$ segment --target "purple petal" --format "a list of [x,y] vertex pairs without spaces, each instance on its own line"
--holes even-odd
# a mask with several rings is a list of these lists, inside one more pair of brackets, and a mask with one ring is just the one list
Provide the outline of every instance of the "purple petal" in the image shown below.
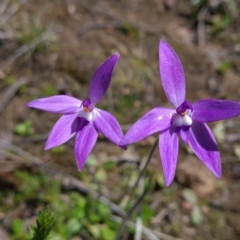
[[85,125],[81,130],[77,132],[75,143],[75,154],[79,171],[81,171],[83,168],[87,159],[95,144],[98,136],[98,134],[92,122],[89,122],[89,124]]
[[215,121],[222,120],[234,117],[240,114],[240,104],[237,102],[225,100],[209,99],[205,99],[207,100],[202,100],[197,102],[193,104],[193,114],[192,118],[197,121],[202,122],[210,122]]
[[120,141],[123,137],[124,136],[121,128],[117,120],[113,115],[108,112],[98,109],[95,108],[97,112],[97,115],[93,122],[95,127],[99,131],[106,137],[110,140],[117,145],[120,145]]
[[87,124],[88,126],[89,121],[87,119],[80,117],[78,117],[79,124],[78,125],[78,129],[77,130],[78,132],[82,130],[82,128],[86,126]]
[[180,104],[182,104],[185,99],[185,93],[186,89],[185,84],[185,78],[183,68],[181,63],[177,55],[171,47],[164,41],[160,41],[159,47],[160,69],[160,74],[162,82],[163,87],[166,95],[169,100],[173,105],[173,106],[177,108]]
[[216,141],[211,131],[207,125],[206,124],[195,121],[194,121],[190,129],[189,130],[188,138],[188,142],[194,152],[206,166],[217,178],[221,177],[221,167],[220,156],[217,145]]
[[71,115],[65,115],[60,118],[55,124],[49,136],[45,146],[45,150],[58,146],[64,143],[74,136],[78,128],[78,121],[77,114],[73,114]]
[[77,110],[80,106],[82,101],[73,97],[65,95],[57,95],[50,97],[37,99],[32,101],[28,103],[27,104],[28,107],[31,107],[42,110],[55,113],[68,114],[72,114],[77,112]]
[[170,129],[163,132],[160,135],[159,149],[161,158],[164,175],[165,182],[166,186],[169,186],[172,182],[175,174],[177,162],[178,154],[178,146],[179,148],[178,140],[178,136],[176,132],[175,132],[173,128],[170,128]]
[[94,105],[98,102],[99,102],[102,97],[109,86],[111,79],[114,67],[117,62],[120,55],[118,54],[120,53],[115,53],[102,63],[95,72],[93,76],[90,84],[89,97],[91,101]]
[[188,129],[184,129],[182,128],[179,132],[179,134],[184,143],[186,143],[187,145],[188,141],[188,135],[189,127],[186,128]]
[[159,132],[170,127],[171,125],[171,120],[172,116],[175,112],[175,110],[173,109],[163,108],[157,107],[155,108],[154,108],[148,112],[141,118],[135,123],[132,125],[130,129],[129,129],[120,143],[122,145],[128,145],[128,144],[137,142],[157,132]]

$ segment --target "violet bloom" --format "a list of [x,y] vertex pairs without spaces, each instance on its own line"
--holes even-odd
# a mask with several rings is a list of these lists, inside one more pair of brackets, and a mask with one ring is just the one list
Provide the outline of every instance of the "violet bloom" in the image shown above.
[[193,151],[212,173],[217,177],[221,177],[221,169],[220,156],[216,141],[210,129],[205,123],[220,120],[227,119],[235,116],[240,113],[240,104],[236,102],[230,101],[211,99],[202,100],[198,101],[193,104],[185,100],[185,80],[183,68],[178,57],[172,48],[166,42],[161,41],[159,45],[160,69],[160,73],[163,87],[167,97],[174,107],[173,109],[158,107],[154,108],[148,112],[134,124],[128,131],[120,143],[125,145],[139,141],[154,133],[159,132],[160,134],[159,148],[166,186],[169,186],[174,178],[177,163],[179,143],[178,142],[178,136],[191,147]]
[[34,100],[28,103],[27,106],[50,112],[63,114],[54,126],[46,143],[45,150],[58,146],[66,142],[76,134],[75,147],[75,154],[79,171],[82,170],[86,161],[96,142],[98,136],[98,132],[100,132],[106,137],[118,146],[123,136],[123,134],[118,122],[114,116],[108,112],[97,108],[95,106],[101,99],[109,86],[114,67],[118,60],[120,54],[115,53],[102,63],[92,76],[88,98],[83,101],[70,96],[60,95]]

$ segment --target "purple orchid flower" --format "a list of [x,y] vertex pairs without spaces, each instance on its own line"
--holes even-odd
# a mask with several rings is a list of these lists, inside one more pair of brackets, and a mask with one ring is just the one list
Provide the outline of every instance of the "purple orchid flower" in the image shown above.
[[98,136],[98,132],[100,132],[118,146],[123,136],[123,133],[118,122],[114,116],[108,112],[97,108],[95,106],[101,99],[109,86],[114,67],[118,61],[119,53],[115,53],[102,63],[92,76],[92,79],[90,84],[89,97],[82,101],[73,97],[65,95],[60,95],[34,100],[28,103],[26,106],[50,112],[64,114],[55,124],[45,145],[45,150],[58,146],[66,142],[76,134],[75,147],[75,153],[78,169],[82,170],[86,161],[96,142]]
[[227,119],[236,116],[240,114],[240,104],[236,102],[224,100],[210,99],[202,100],[198,101],[193,104],[185,100],[185,78],[183,68],[177,55],[174,51],[165,41],[161,41],[159,45],[160,69],[160,73],[163,87],[167,97],[174,107],[173,109],[158,107],[154,108],[148,112],[134,124],[130,128],[120,143],[125,145],[139,141],[157,132],[160,132],[159,148],[165,180],[165,184],[169,186],[173,180],[176,169],[178,154],[178,136],[191,147],[193,151],[212,173],[217,177],[221,177],[221,167],[220,156],[216,141],[210,129],[205,123],[214,121]]

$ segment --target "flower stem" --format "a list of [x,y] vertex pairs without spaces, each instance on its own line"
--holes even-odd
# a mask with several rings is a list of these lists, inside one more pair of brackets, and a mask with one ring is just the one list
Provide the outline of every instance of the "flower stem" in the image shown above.
[[[152,147],[148,157],[145,165],[142,170],[141,170],[137,180],[131,190],[130,196],[126,207],[128,208],[129,205],[132,199],[134,193],[137,188],[138,188],[140,180],[145,176],[146,171],[147,167],[149,164],[155,150],[158,145],[158,138],[157,138],[154,143]],[[133,205],[133,207],[129,210],[127,215],[123,218],[121,225],[121,226],[116,237],[116,240],[121,240],[124,233],[126,227],[126,223],[131,217],[131,216],[138,205],[140,200],[142,201],[144,196],[146,195],[146,191],[141,194],[140,198],[137,199]]]
[[130,203],[132,199],[133,195],[133,194],[137,188],[140,180],[145,175],[147,167],[149,164],[155,150],[158,144],[158,138],[157,138],[154,143],[152,147],[147,160],[145,165],[142,170],[141,170],[137,180],[134,185],[131,191],[127,206],[129,206]]

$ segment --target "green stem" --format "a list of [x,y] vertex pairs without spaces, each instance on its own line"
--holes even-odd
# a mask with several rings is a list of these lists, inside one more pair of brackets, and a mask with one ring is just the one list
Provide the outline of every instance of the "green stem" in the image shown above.
[[[147,167],[149,164],[155,150],[158,145],[158,138],[157,138],[154,143],[152,147],[145,165],[142,170],[141,170],[137,180],[134,185],[131,191],[127,206],[128,207],[132,199],[133,195],[135,191],[138,187],[139,182],[141,178],[145,175]],[[142,200],[146,193],[146,190],[136,201],[133,206],[128,212],[128,214],[124,217],[122,221],[121,226],[116,237],[116,240],[121,240],[124,233],[126,227],[126,223],[130,218],[136,208],[137,205],[138,207],[139,201],[141,201]]]

